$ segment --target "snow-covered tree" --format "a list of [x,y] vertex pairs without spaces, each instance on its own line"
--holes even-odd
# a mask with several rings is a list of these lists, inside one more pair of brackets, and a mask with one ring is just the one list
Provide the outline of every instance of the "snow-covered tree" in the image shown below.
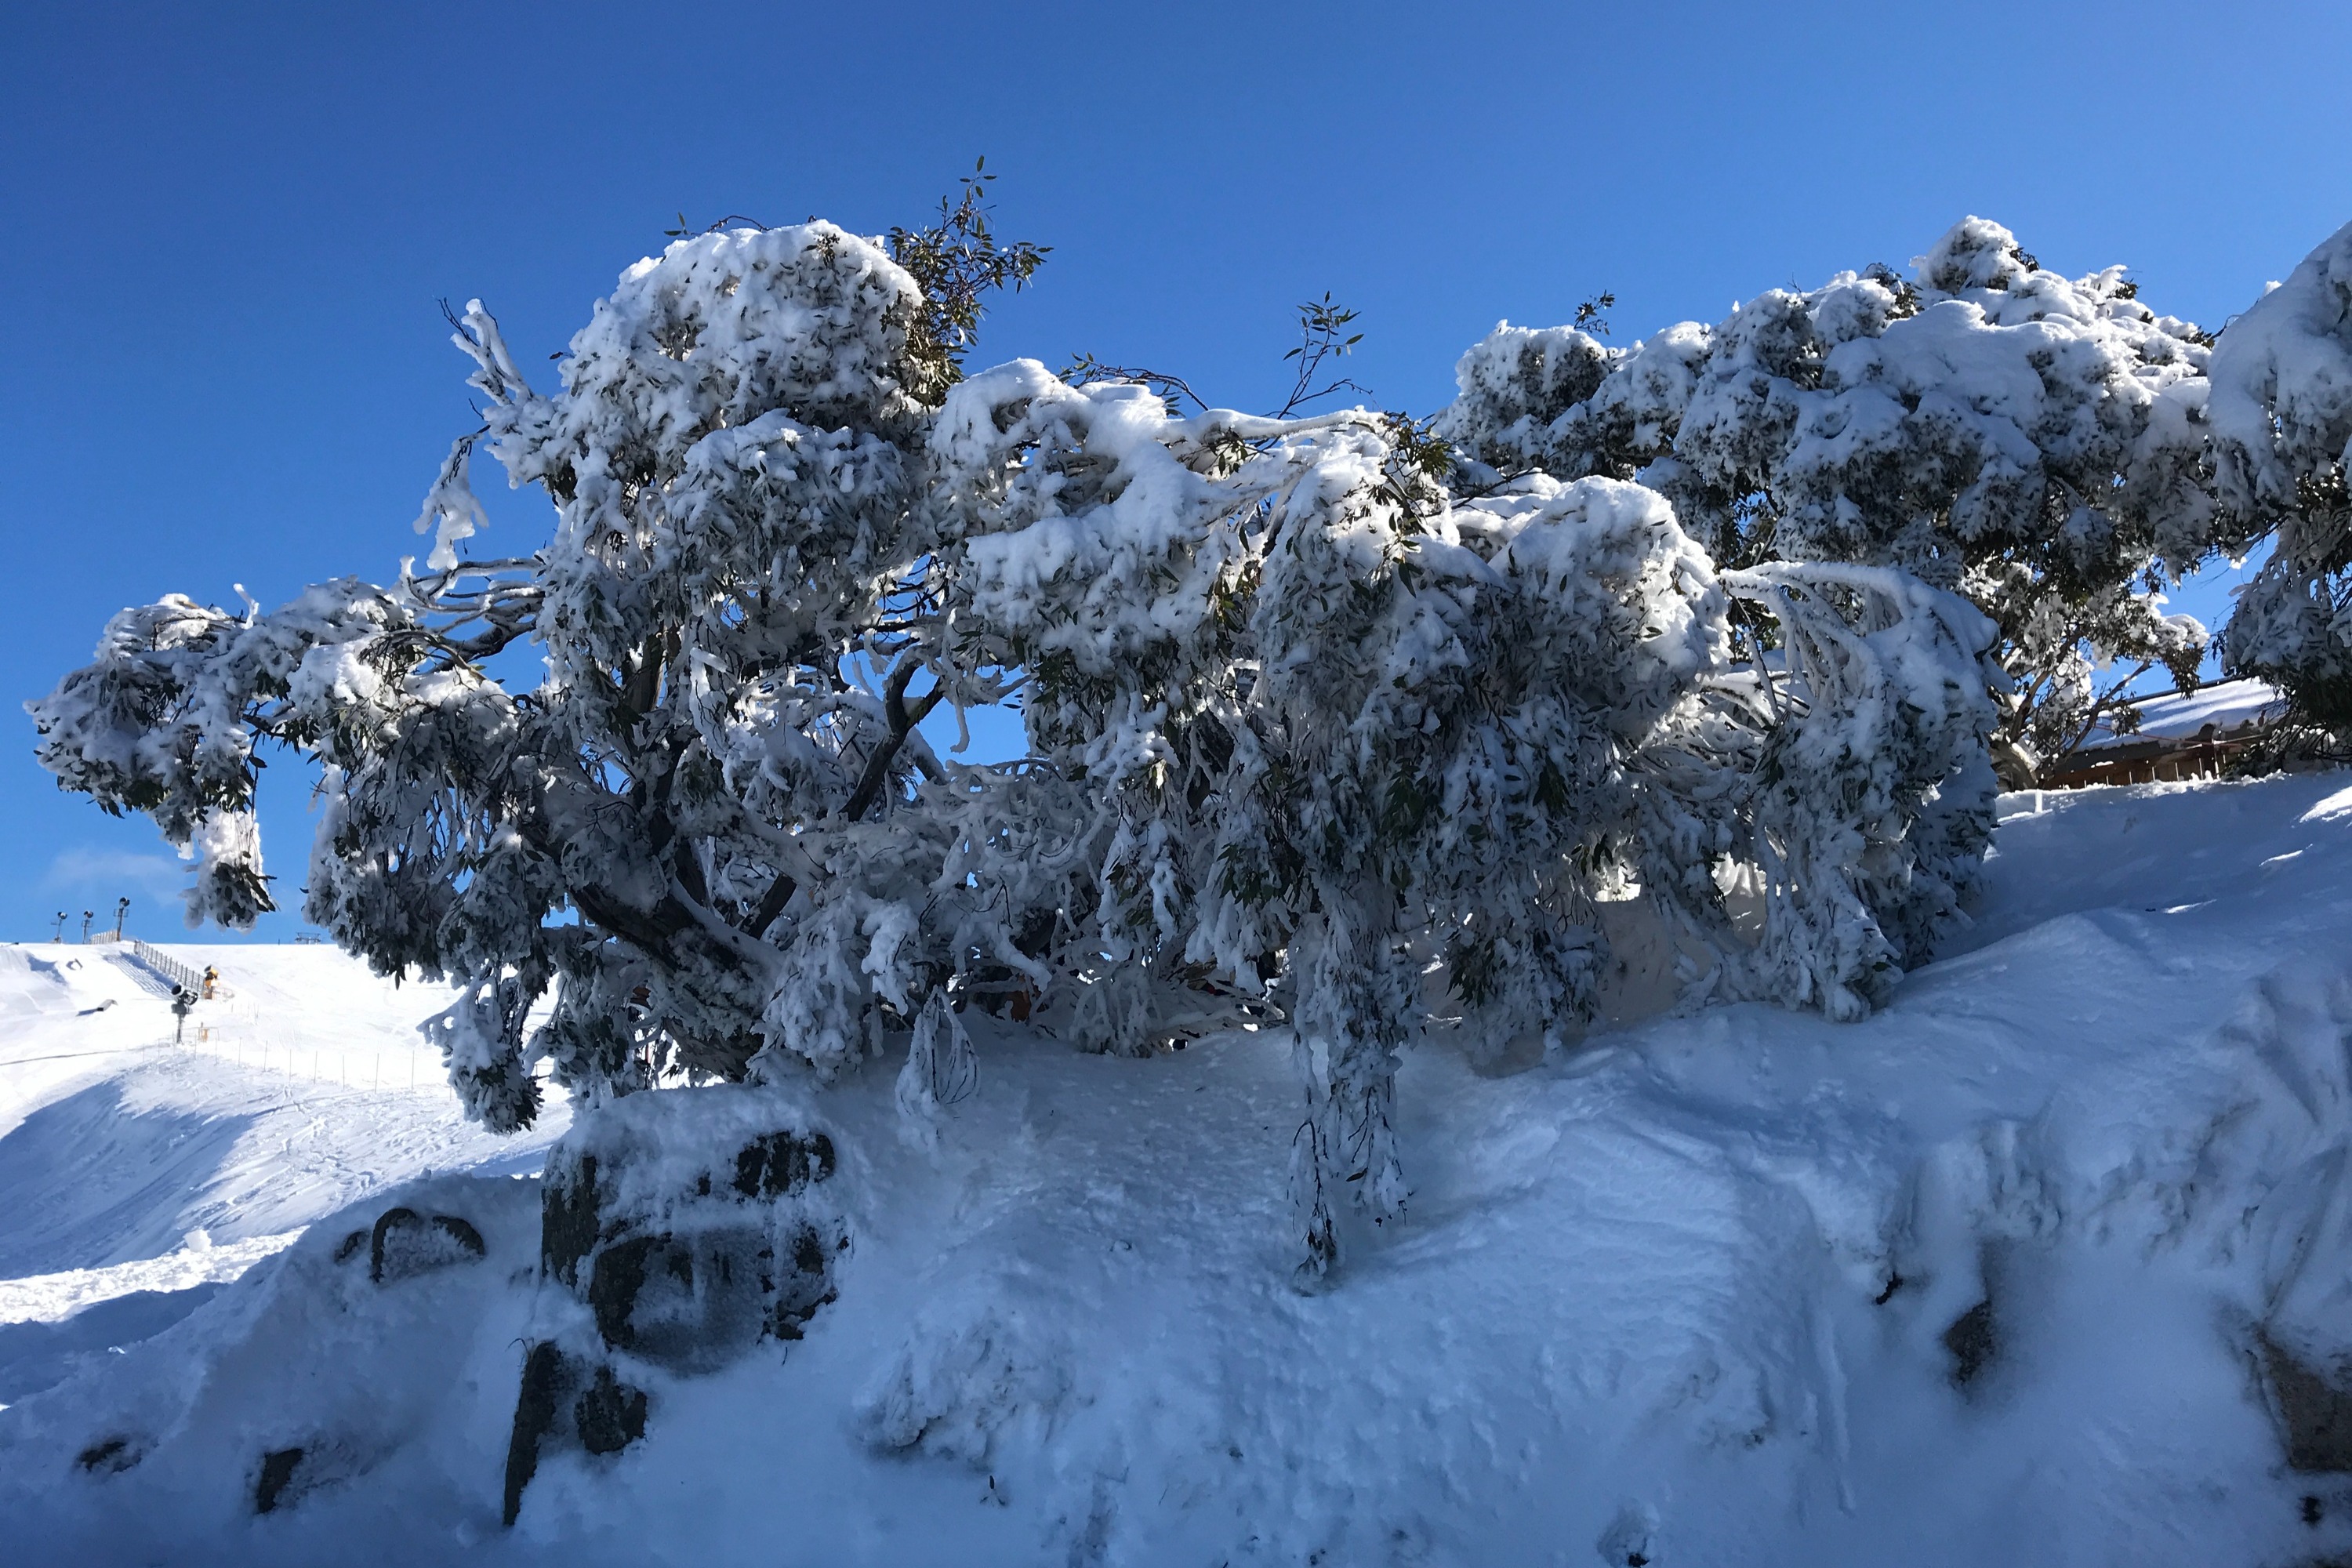
[[[1856,1017],[1951,923],[1990,833],[1992,627],[1961,601],[1890,571],[1774,566],[1722,577],[1655,491],[1599,477],[1564,484],[1538,473],[1465,502],[1436,481],[1445,463],[1397,420],[1354,412],[1281,424],[1213,411],[1181,420],[1142,385],[1069,386],[1030,362],[976,375],[949,395],[940,442],[957,466],[972,625],[997,628],[985,659],[1028,668],[1032,740],[1069,777],[1084,776],[1117,815],[1099,868],[1102,968],[1093,987],[1117,1034],[1150,1028],[1153,984],[1206,973],[1239,989],[1277,974],[1308,1100],[1296,1170],[1313,1270],[1336,1252],[1328,1192],[1347,1189],[1378,1219],[1404,1201],[1391,1120],[1398,1051],[1422,1023],[1433,981],[1469,1009],[1474,1042],[1572,1037],[1593,1013],[1611,958],[1606,906],[1641,900],[1676,947],[1693,995],[1765,996]],[[1769,604],[1794,653],[1787,677],[1764,683],[1731,662],[1731,595]],[[1759,932],[1742,933],[1723,893],[1742,881],[1764,893]]]
[[2042,268],[2001,226],[1970,217],[1949,230],[1905,278],[1882,266],[1841,275],[1813,291],[1769,290],[1713,327],[1685,322],[1622,352],[1574,329],[1497,329],[1460,363],[1461,395],[1439,426],[1469,461],[1474,479],[1539,468],[1557,477],[1639,475],[1672,500],[1681,520],[1725,566],[1785,558],[1892,567],[1963,595],[1994,620],[2012,690],[2001,733],[2048,757],[2073,747],[2137,675],[2158,664],[2193,685],[2206,635],[2189,616],[2164,615],[2160,590],[2210,552],[2213,517],[2204,427],[2208,337],[2186,322],[2154,314],[2118,266],[2073,280]]
[[[1643,941],[1686,999],[1759,997],[1857,1016],[1955,921],[1990,831],[1994,626],[1956,596],[1885,566],[1768,563],[1721,572],[1663,494],[1612,476],[1528,474],[1459,489],[1452,459],[1407,421],[1359,409],[1292,419],[1172,408],[1153,386],[1117,378],[1078,384],[1024,360],[963,378],[959,362],[987,286],[1024,278],[1036,252],[995,247],[970,200],[932,229],[877,243],[824,224],[691,235],[628,270],[569,349],[554,392],[536,390],[478,303],[457,321],[488,423],[457,446],[427,500],[433,553],[386,588],[339,579],[268,615],[169,599],[115,617],[93,661],[33,706],[44,765],[111,810],[143,810],[198,859],[190,916],[246,924],[271,903],[251,808],[264,740],[322,763],[325,803],[305,912],[380,968],[452,977],[467,994],[437,1025],[468,1110],[499,1128],[531,1120],[537,1061],[592,1101],[669,1079],[827,1078],[915,1027],[900,1099],[919,1121],[969,1088],[972,1054],[942,997],[1016,983],[1085,1045],[1136,1051],[1241,1005],[1291,1026],[1307,1095],[1296,1166],[1311,1273],[1335,1256],[1332,1192],[1385,1219],[1406,1196],[1391,1130],[1398,1052],[1426,1027],[1457,1017],[1471,1046],[1572,1038],[1601,1005],[1617,945]],[[553,537],[527,557],[461,557],[486,520],[467,484],[478,449],[552,501]],[[992,703],[1020,689],[1034,756],[981,768],[936,753],[917,725],[935,706]],[[1778,626],[1784,664],[1736,658],[1736,615]]]
[[[879,245],[824,224],[689,237],[628,271],[570,347],[554,394],[534,390],[478,303],[457,324],[488,412],[484,430],[457,443],[419,523],[438,530],[427,567],[383,588],[347,579],[317,586],[269,616],[207,609],[178,596],[116,617],[94,662],[35,707],[47,765],[111,808],[145,810],[199,861],[189,916],[244,925],[270,905],[251,807],[261,740],[290,744],[325,765],[325,817],[310,863],[305,915],[382,969],[451,975],[470,989],[446,1022],[453,1074],[470,1109],[496,1127],[527,1125],[538,1099],[525,1049],[583,1091],[626,1090],[668,1070],[740,1079],[763,1053],[832,1071],[879,1041],[877,1000],[908,1017],[966,947],[1032,966],[1016,936],[1069,901],[1056,883],[1076,861],[1007,839],[999,798],[1069,793],[1049,776],[959,766],[934,755],[914,726],[934,703],[992,701],[1001,688],[953,661],[924,458],[934,403],[951,383],[974,280],[1015,279],[1034,258],[996,247],[966,212],[962,232],[900,238],[934,273],[929,293]],[[485,521],[467,480],[477,446],[554,502],[554,537],[532,556],[473,562],[457,552]],[[511,690],[491,661],[526,637],[545,653],[544,676]],[[526,1047],[525,1016],[558,979],[553,1016]]]
[[2219,456],[2218,475],[2232,547],[2242,549],[2267,535],[2273,541],[2271,557],[2243,590],[2223,636],[2225,661],[2233,672],[2259,676],[2286,689],[2301,715],[2339,736],[2352,736],[2352,225],[2318,246],[2292,274],[2227,326],[2212,353],[2211,421]]

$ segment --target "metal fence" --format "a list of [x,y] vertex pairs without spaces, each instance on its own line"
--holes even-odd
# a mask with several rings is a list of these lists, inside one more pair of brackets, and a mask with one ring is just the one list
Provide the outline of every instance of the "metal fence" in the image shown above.
[[159,976],[192,997],[202,997],[205,989],[202,973],[151,945],[132,937],[126,942],[136,960]]
[[179,1048],[208,1055],[248,1068],[360,1089],[419,1089],[446,1092],[446,1073],[436,1053],[426,1047],[408,1049],[322,1042],[306,1043],[267,1026],[240,1005],[200,1009],[176,1044]]

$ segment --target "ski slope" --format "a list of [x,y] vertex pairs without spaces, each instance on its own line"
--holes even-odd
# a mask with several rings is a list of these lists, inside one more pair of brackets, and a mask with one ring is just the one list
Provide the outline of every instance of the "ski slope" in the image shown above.
[[[317,946],[174,945],[164,951],[193,969],[219,968],[223,995],[176,1019],[158,975],[113,945],[0,945],[0,1405],[58,1379],[79,1353],[158,1332],[322,1215],[436,1168],[536,1169],[540,1151],[567,1124],[562,1104],[536,1135],[516,1143],[490,1137],[465,1122],[416,1023],[454,999],[446,986],[391,984],[336,950]],[[94,1316],[96,1303],[146,1298]]]
[[[2289,1467],[2272,1357],[2326,1373],[2351,1348],[2352,776],[2008,796],[1977,926],[1873,1019],[1848,1026],[1753,1005],[1647,1022],[1508,1079],[1482,1078],[1442,1040],[1412,1053],[1399,1092],[1412,1208],[1394,1235],[1356,1235],[1336,1289],[1294,1292],[1284,1171],[1298,1110],[1286,1038],[1238,1034],[1145,1061],[1081,1057],[1033,1032],[977,1018],[982,1088],[943,1119],[935,1146],[902,1136],[888,1061],[804,1101],[845,1152],[838,1188],[853,1245],[806,1338],[700,1376],[633,1368],[652,1398],[645,1439],[614,1455],[553,1454],[503,1530],[499,1490],[525,1345],[568,1310],[540,1277],[536,1164],[562,1116],[513,1144],[468,1131],[444,1089],[356,1087],[154,1044],[167,1020],[71,948],[6,952],[0,1183],[0,1524],[21,1563],[1051,1564],[2315,1564],[2352,1553],[2352,1484]],[[334,1065],[393,1050],[437,996],[389,987],[319,950],[219,950],[261,1034]],[[335,1252],[394,1202],[473,1223],[485,1259],[380,1286]],[[308,1454],[283,1506],[255,1511],[266,1454]]]

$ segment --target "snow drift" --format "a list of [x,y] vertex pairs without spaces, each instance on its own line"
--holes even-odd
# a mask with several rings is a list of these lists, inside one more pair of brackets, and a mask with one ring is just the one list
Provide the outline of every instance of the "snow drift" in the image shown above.
[[[1877,1016],[1846,1026],[1754,1004],[1646,1023],[1498,1079],[1440,1046],[1407,1057],[1397,1131],[1417,1181],[1410,1219],[1359,1238],[1337,1289],[1305,1296],[1286,1288],[1289,1205],[1278,1174],[1300,1112],[1286,1037],[1227,1034],[1144,1060],[1091,1056],[971,1013],[979,1090],[931,1110],[932,1140],[903,1139],[895,1067],[872,1062],[810,1107],[784,1089],[739,1088],[688,1137],[628,1131],[675,1096],[645,1096],[583,1120],[550,1181],[450,1174],[368,1192],[164,1327],[0,1412],[0,1513],[23,1561],[1089,1563],[2289,1563],[2352,1550],[2340,1368],[2352,1262],[2344,1171],[2352,1079],[2352,792],[2336,777],[2008,797],[1969,949],[1910,974]],[[601,1203],[597,1244],[740,1229],[767,1183],[785,1227],[827,1226],[826,1289],[785,1334],[746,1328],[714,1363],[615,1342],[547,1251],[586,1153],[641,1135],[666,1151]],[[500,1521],[530,1355],[556,1342],[572,1369],[509,1531]],[[667,1299],[670,1322],[709,1294],[714,1241]]]

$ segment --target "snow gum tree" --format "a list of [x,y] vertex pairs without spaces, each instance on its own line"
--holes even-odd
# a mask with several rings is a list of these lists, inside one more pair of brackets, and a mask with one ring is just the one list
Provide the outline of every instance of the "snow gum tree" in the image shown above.
[[[1064,777],[1082,778],[1114,821],[1097,863],[1100,971],[1088,977],[1110,1043],[1142,1041],[1171,981],[1277,977],[1309,1103],[1294,1162],[1312,1273],[1337,1252],[1328,1191],[1340,1185],[1378,1220],[1398,1213],[1405,1194],[1391,1120],[1398,1051],[1426,1017],[1425,989],[1449,990],[1484,1047],[1522,1035],[1570,1038],[1594,1012],[1611,953],[1604,906],[1645,898],[1696,995],[1766,996],[1858,1017],[1955,918],[1989,834],[1991,626],[1959,600],[1889,571],[1781,566],[1720,576],[1659,494],[1627,482],[1529,476],[1475,500],[1448,492],[1445,458],[1399,420],[1353,412],[1280,424],[1213,411],[1183,420],[1139,384],[1070,386],[1029,362],[976,375],[949,395],[937,446],[956,468],[966,587],[985,661],[1029,668],[1032,741]],[[1767,684],[1731,665],[1732,596],[1767,603],[1790,630],[1794,678]],[[1761,894],[1760,938],[1738,931],[1724,889],[1745,877]]]
[[[198,860],[189,916],[246,925],[270,904],[250,808],[260,739],[295,745],[324,764],[326,816],[310,862],[306,915],[383,971],[450,975],[469,990],[445,1025],[453,1076],[470,1110],[497,1128],[529,1124],[539,1092],[525,1061],[524,1017],[551,986],[555,1011],[528,1048],[583,1091],[624,1092],[671,1071],[738,1079],[784,1056],[829,1073],[878,1040],[877,1000],[911,1016],[940,953],[961,941],[1026,964],[1012,937],[1066,860],[1011,843],[1000,798],[1057,789],[1053,780],[957,767],[932,755],[914,725],[939,700],[989,701],[998,688],[945,658],[944,563],[933,553],[925,446],[935,401],[955,379],[955,290],[1035,262],[970,231],[965,254],[930,236],[934,295],[880,246],[824,225],[690,237],[628,271],[572,344],[554,394],[534,390],[478,303],[457,324],[488,412],[485,429],[457,443],[420,523],[438,531],[427,567],[381,588],[349,580],[319,585],[273,615],[231,614],[175,597],[118,616],[98,658],[36,709],[47,764],[110,807],[145,810]],[[484,521],[467,479],[478,446],[554,503],[553,537],[530,558],[469,561],[457,551]],[[485,665],[523,637],[544,651],[544,679],[516,691]]]
[[[427,498],[432,554],[386,586],[338,579],[267,615],[173,597],[116,616],[91,662],[33,705],[44,766],[111,811],[142,810],[195,858],[189,917],[247,925],[273,904],[252,811],[263,741],[291,747],[324,770],[305,913],[382,971],[449,977],[465,998],[434,1025],[466,1106],[494,1128],[529,1124],[545,1068],[591,1104],[669,1081],[829,1079],[886,1048],[908,1050],[898,1100],[915,1119],[971,1089],[973,1051],[949,1000],[1011,984],[1087,1047],[1139,1052],[1247,1006],[1289,1029],[1306,1100],[1293,1168],[1310,1278],[1335,1258],[1338,1194],[1386,1220],[1407,1197],[1391,1116],[1399,1053],[1428,1029],[1456,1026],[1474,1051],[1571,1039],[1601,1007],[1619,950],[1645,942],[1685,1002],[1756,997],[1858,1017],[1958,920],[1990,832],[1998,627],[1958,596],[1886,562],[1780,562],[1717,515],[1623,478],[1624,460],[1509,455],[1533,426],[1456,410],[1469,468],[1408,420],[1358,409],[1297,418],[1176,410],[1152,382],[1059,376],[1027,360],[964,376],[961,361],[988,289],[1025,279],[1042,252],[996,244],[971,189],[934,228],[869,241],[826,224],[693,234],[627,270],[570,346],[552,391],[535,388],[478,302],[455,319],[487,423],[457,445]],[[468,482],[477,454],[549,498],[552,533],[530,555],[462,554],[486,521]],[[998,702],[1019,689],[1032,755],[992,767],[940,755],[918,726],[935,708]],[[1768,667],[1738,631],[1769,621],[1784,653]],[[1854,280],[1855,310],[1899,289]],[[1964,299],[1954,330],[1991,331]]]
[[1640,477],[1671,500],[1683,522],[1725,566],[1782,559],[1892,567],[1969,598],[1999,626],[1998,657],[2012,683],[2000,735],[2045,758],[2065,752],[2098,721],[2131,722],[2120,695],[2134,677],[2158,665],[2191,688],[2207,637],[2193,618],[2163,614],[2161,590],[2211,552],[2214,518],[2205,426],[2209,336],[2142,303],[2120,266],[2071,280],[2042,268],[2000,225],[1970,217],[1946,233],[1906,278],[1883,266],[1839,276],[1813,291],[1769,290],[1713,326],[1684,322],[1623,352],[1570,327],[1537,331],[1501,326],[1461,361],[1460,397],[1440,425],[1480,478],[1528,471]]

